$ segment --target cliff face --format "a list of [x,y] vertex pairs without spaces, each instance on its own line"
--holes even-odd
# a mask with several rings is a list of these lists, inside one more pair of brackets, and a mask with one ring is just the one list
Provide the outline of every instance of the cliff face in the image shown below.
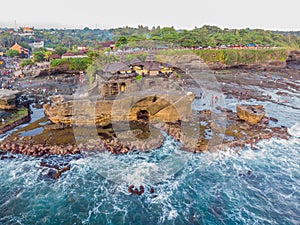
[[52,105],[48,104],[43,106],[45,113],[53,123],[61,123],[67,125],[92,125],[105,126],[110,124],[113,122],[132,121],[143,120],[161,120],[164,122],[175,122],[179,120],[184,121],[191,115],[191,104],[194,99],[194,95],[175,94],[173,95],[154,95],[141,98],[137,96],[129,96],[114,100],[98,100],[94,101],[90,100],[68,100],[64,96],[55,97],[52,101]]
[[16,107],[17,102],[17,98],[21,95],[21,92],[17,91],[5,90],[1,90],[0,88],[0,111],[1,109],[4,110],[15,109]]
[[210,69],[214,70],[231,69],[245,69],[268,70],[274,70],[290,68],[293,69],[300,69],[300,51],[296,50],[292,51],[283,49],[263,49],[259,50],[217,50],[203,51],[199,51],[198,54],[203,61],[208,65]]
[[242,63],[237,63],[233,65],[227,65],[220,63],[212,63],[208,64],[209,68],[213,70],[235,69],[253,69],[257,70],[276,69],[285,69],[286,67],[286,63],[284,60],[283,62],[278,60],[279,61],[273,60],[271,60],[269,61],[257,63],[248,63],[250,64]]

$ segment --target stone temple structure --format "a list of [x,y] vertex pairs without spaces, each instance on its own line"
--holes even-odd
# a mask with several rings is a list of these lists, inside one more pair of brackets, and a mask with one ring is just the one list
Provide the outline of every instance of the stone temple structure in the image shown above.
[[131,121],[144,121],[159,120],[165,122],[174,122],[187,120],[192,113],[191,108],[191,104],[194,99],[193,93],[184,93],[180,76],[184,71],[167,63],[156,62],[151,55],[143,62],[135,58],[128,62],[118,62],[110,63],[102,67],[97,76],[98,78],[94,84],[88,87],[83,90],[79,90],[74,96],[56,96],[52,97],[52,104],[44,105],[45,113],[53,123],[68,125],[89,125],[106,126],[114,122]]

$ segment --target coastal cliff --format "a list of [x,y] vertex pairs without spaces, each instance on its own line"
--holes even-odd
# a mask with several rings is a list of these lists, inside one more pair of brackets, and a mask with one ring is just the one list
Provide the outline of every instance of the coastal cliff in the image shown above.
[[[175,122],[179,120],[185,120],[185,117],[191,114],[191,104],[194,99],[194,95],[178,95],[166,96],[161,95],[157,96],[149,96],[141,99],[137,96],[129,96],[114,100],[99,100],[93,101],[88,99],[84,100],[75,100],[71,99],[66,96],[60,96],[52,98],[52,105],[48,104],[44,105],[44,112],[53,123],[59,123],[67,125],[72,125],[75,123],[78,125],[91,125],[106,126],[115,121],[132,121],[142,119],[147,120],[160,119],[166,122]],[[126,106],[132,106],[129,108]]]
[[259,49],[255,50],[249,49],[250,50],[240,49],[224,49],[222,50],[202,50],[196,51],[196,54],[208,65],[210,69],[214,70],[235,69],[245,69],[268,70],[273,70],[289,68],[295,69],[300,68],[300,50],[276,49]]

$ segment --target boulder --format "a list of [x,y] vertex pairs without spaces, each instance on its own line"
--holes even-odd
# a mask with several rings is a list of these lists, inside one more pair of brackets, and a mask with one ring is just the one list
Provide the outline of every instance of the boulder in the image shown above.
[[21,92],[17,91],[8,90],[2,89],[0,89],[0,109],[5,110],[15,109],[17,106],[17,99],[21,94]]
[[246,121],[247,122],[252,125],[259,123],[262,120],[266,113],[265,114],[264,107],[261,105],[237,105],[236,108],[238,117],[242,120]]

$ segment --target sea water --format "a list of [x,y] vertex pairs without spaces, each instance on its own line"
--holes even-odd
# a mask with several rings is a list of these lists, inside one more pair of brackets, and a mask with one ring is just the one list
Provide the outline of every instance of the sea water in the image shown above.
[[[122,156],[113,156],[106,153],[96,153],[77,159],[56,156],[55,161],[70,162],[71,170],[66,172],[57,180],[51,180],[45,176],[47,168],[40,166],[41,159],[22,156],[18,156],[14,159],[0,161],[0,224],[273,224],[300,224],[300,155],[299,122],[300,114],[298,110],[285,106],[270,103],[263,103],[269,115],[279,119],[279,125],[287,126],[292,137],[288,140],[274,139],[260,141],[257,145],[257,150],[252,150],[248,148],[238,151],[231,149],[224,151],[195,154],[179,151],[180,145],[168,136],[166,142],[162,148],[147,153],[133,154]],[[179,167],[173,170],[157,168],[168,155],[176,155]],[[129,194],[127,188],[131,183],[145,185],[145,194],[139,196]],[[149,188],[154,187],[155,193],[150,195]],[[234,103],[229,102],[228,107],[235,107]],[[110,175],[106,171],[118,171]]]

